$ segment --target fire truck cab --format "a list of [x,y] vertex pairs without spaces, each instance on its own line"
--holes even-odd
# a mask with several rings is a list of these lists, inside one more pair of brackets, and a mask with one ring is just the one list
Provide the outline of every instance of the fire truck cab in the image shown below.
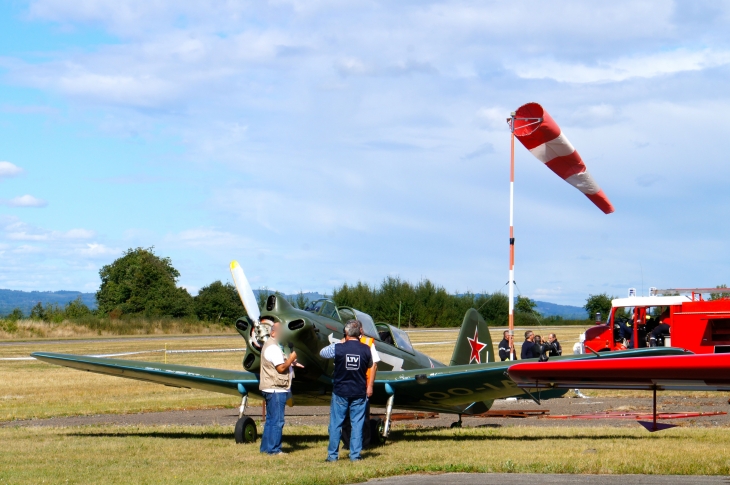
[[[581,336],[585,351],[612,351],[651,346],[669,346],[687,349],[695,353],[730,353],[730,301],[727,289],[691,289],[652,290],[652,296],[645,297],[631,296],[612,300],[612,307],[606,323],[598,322]],[[722,298],[707,300],[703,299],[702,294],[711,292],[715,294],[722,294]],[[670,296],[662,296],[661,293],[674,293]]]

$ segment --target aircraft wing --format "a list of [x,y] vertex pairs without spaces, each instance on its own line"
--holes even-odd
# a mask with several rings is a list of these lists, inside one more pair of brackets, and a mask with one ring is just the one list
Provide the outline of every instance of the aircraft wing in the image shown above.
[[564,388],[587,387],[585,386],[549,386],[528,378],[517,380],[512,374],[512,369],[525,368],[532,370],[548,365],[563,365],[576,369],[583,370],[594,364],[608,362],[630,362],[624,368],[632,368],[648,359],[659,359],[661,355],[686,357],[684,349],[668,348],[658,348],[630,350],[598,354],[588,354],[559,357],[544,363],[533,361],[531,363],[497,362],[395,372],[377,372],[372,402],[377,403],[384,402],[389,395],[394,395],[396,407],[460,413],[467,414],[481,412],[479,404],[486,401],[525,394],[521,389],[530,390],[540,387],[556,387],[555,396],[547,396],[543,391],[540,396],[545,399],[563,394],[557,389]]
[[519,363],[509,368],[508,375],[520,388],[554,388],[668,390],[686,390],[725,391],[730,390],[730,354],[698,354],[700,355],[668,356],[616,359],[597,359],[589,361],[574,361]]
[[152,382],[174,387],[191,388],[238,396],[242,395],[239,389],[249,392],[258,393],[258,376],[250,372],[216,369],[182,365],[93,357],[57,353],[35,352],[30,355],[39,360],[54,364],[97,373]]

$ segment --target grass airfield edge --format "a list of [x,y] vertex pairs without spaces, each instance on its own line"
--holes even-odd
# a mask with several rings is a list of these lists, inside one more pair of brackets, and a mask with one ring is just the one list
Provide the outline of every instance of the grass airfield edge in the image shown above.
[[723,429],[678,428],[651,434],[642,429],[602,427],[556,427],[464,428],[460,429],[395,427],[386,446],[364,452],[364,462],[350,463],[344,451],[336,464],[326,464],[327,430],[325,426],[285,426],[284,450],[290,453],[283,457],[262,456],[258,451],[260,442],[236,446],[229,426],[144,426],[94,425],[89,426],[58,428],[11,427],[0,429],[0,483],[66,482],[71,483],[168,483],[253,483],[334,484],[360,482],[374,478],[407,474],[460,472],[481,473],[653,474],[662,475],[727,475],[730,471],[730,459],[727,454],[730,439]]

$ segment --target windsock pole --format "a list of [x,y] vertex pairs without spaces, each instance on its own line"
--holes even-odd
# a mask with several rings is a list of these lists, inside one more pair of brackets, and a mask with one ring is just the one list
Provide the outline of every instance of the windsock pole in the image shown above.
[[510,360],[515,361],[514,340],[514,260],[514,246],[515,242],[514,233],[514,143],[515,136],[514,131],[515,112],[511,112],[510,121],[511,140],[510,171],[509,220],[510,227],[509,232],[509,243],[510,247],[508,292],[509,304],[508,318],[509,330]]

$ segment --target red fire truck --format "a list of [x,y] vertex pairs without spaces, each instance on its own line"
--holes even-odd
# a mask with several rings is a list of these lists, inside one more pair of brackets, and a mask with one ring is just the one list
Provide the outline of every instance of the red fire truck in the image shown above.
[[[612,300],[612,308],[605,324],[599,322],[580,336],[584,346],[583,351],[611,351],[650,346],[669,346],[687,349],[695,353],[730,353],[730,289],[722,288],[651,290],[651,297],[631,296]],[[716,299],[704,299],[703,294],[713,293]]]

